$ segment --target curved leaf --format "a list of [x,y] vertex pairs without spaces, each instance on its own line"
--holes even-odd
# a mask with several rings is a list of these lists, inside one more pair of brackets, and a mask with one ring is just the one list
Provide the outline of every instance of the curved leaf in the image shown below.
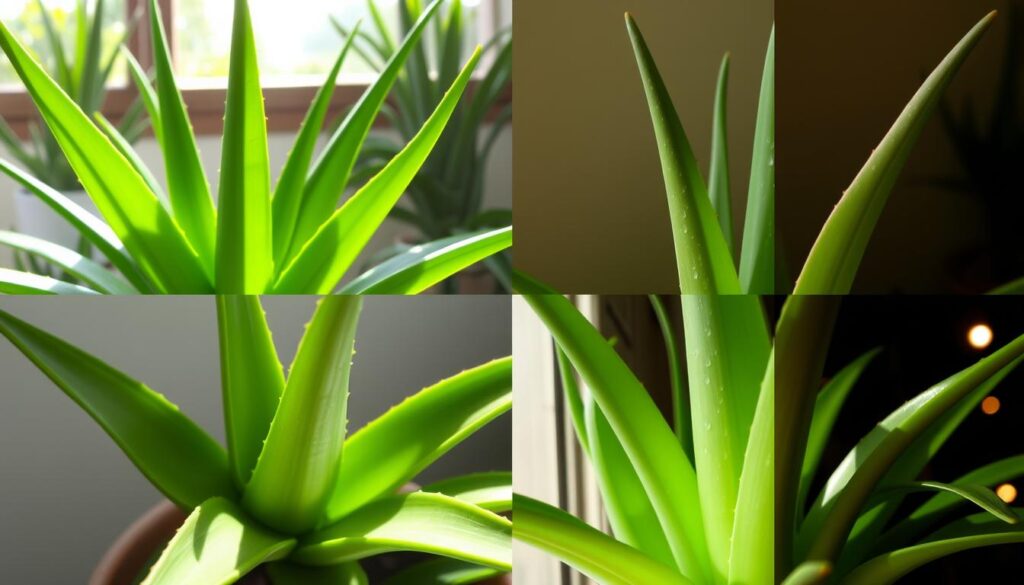
[[689,395],[679,346],[675,332],[665,307],[658,295],[648,295],[665,343],[666,355],[669,366],[670,383],[672,391],[673,409],[673,427],[681,445],[690,461],[694,461],[692,428]]
[[109,294],[137,294],[136,290],[105,268],[75,251],[42,239],[18,233],[0,230],[0,244],[35,255],[54,265],[58,266],[99,292]]
[[111,142],[145,181],[151,190],[161,201],[166,200],[166,196],[158,182],[141,158],[133,148],[130,143],[111,122],[104,117],[102,113],[98,112],[94,116],[95,121]]
[[709,198],[715,211],[728,250],[734,254],[730,184],[729,176],[727,128],[727,94],[730,54],[726,53],[723,57],[720,65],[715,96],[708,187]]
[[832,574],[832,567],[830,563],[819,561],[809,561],[799,565],[782,581],[782,585],[823,585]]
[[456,477],[436,482],[422,488],[422,492],[434,492],[443,494],[496,513],[511,511],[512,503],[512,473],[506,471],[477,473]]
[[163,144],[162,133],[162,120],[159,102],[156,92],[149,79],[148,75],[127,46],[121,46],[121,52],[125,58],[131,76],[148,114],[151,126],[158,144]]
[[0,294],[35,295],[99,294],[98,291],[51,278],[22,271],[0,268]]
[[1013,511],[991,490],[981,485],[963,484],[957,485],[931,481],[923,481],[888,487],[876,492],[876,497],[884,499],[893,492],[937,491],[953,495],[976,505],[1003,522],[1010,524],[1015,524],[1020,520]]
[[484,581],[501,575],[505,572],[497,569],[448,558],[441,558],[426,561],[416,564],[386,580],[385,585],[467,585]]
[[775,234],[774,211],[775,173],[774,160],[775,136],[775,107],[774,62],[775,32],[773,26],[768,46],[761,85],[756,125],[742,247],[739,269],[740,284],[743,291],[750,294],[773,294],[775,290],[774,268]]

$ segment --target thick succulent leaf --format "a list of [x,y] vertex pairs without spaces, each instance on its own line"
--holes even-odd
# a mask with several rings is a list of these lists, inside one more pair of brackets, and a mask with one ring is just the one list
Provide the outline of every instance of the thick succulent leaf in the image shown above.
[[464,269],[511,246],[513,239],[511,226],[505,228],[459,235],[418,245],[393,257],[358,277],[341,289],[341,294],[417,294],[434,286]]
[[247,0],[236,0],[229,73],[218,200],[216,254],[216,289],[221,294],[256,294],[265,292],[274,275],[271,223],[269,159],[264,101],[259,76],[254,37]]
[[[481,50],[477,49],[454,84],[419,132],[400,153],[376,176],[360,189],[324,223],[284,271],[275,287],[276,293],[305,292],[330,293],[405,191],[431,153],[465,88],[480,57]],[[302,232],[297,230],[296,237],[300,237]]]
[[214,281],[217,222],[216,213],[208,182],[201,161],[193,129],[188,116],[185,104],[176,82],[161,11],[156,0],[150,0],[151,29],[156,80],[156,92],[159,104],[162,138],[161,145],[164,157],[170,200],[175,218],[198,255],[208,279]]
[[279,562],[266,565],[266,571],[273,585],[369,585],[369,581],[365,572],[357,562],[342,563],[328,566],[318,567],[305,566],[286,562]]
[[146,274],[168,291],[198,293],[209,292],[210,284],[195,253],[174,221],[165,211],[145,182],[103,134],[31,57],[5,26],[0,22],[0,46],[10,59],[82,184],[104,217]]
[[680,289],[683,294],[739,294],[741,290],[733,260],[717,219],[690,145],[668,92],[646,44],[632,17],[627,12],[626,23],[643,81],[660,154],[674,236]]
[[669,567],[662,564],[643,553],[608,536],[561,510],[528,497],[516,494],[514,498],[515,538],[552,555],[586,575],[605,585],[635,585],[641,583],[657,583],[661,585],[689,585],[693,582]]
[[422,488],[424,492],[434,492],[443,494],[496,513],[510,511],[512,504],[512,472],[500,471],[477,473],[461,476],[436,482]]
[[155,90],[147,74],[130,50],[125,46],[120,49],[126,60],[130,74],[147,112],[152,129],[158,143],[163,145],[162,132],[162,120],[159,101]]
[[94,116],[95,121],[111,142],[132,166],[154,194],[163,202],[167,199],[159,183],[148,167],[133,148],[130,143],[112,123],[104,117],[101,113],[97,112]]
[[799,537],[801,549],[808,552],[807,558],[813,560],[833,560],[845,541],[861,509],[874,488],[915,439],[927,431],[930,426],[980,385],[1024,354],[1024,336],[1020,336],[973,365],[957,373],[915,397],[892,413],[865,436],[840,464],[813,505],[800,531]]
[[589,434],[586,422],[584,405],[581,390],[578,383],[571,363],[561,348],[556,345],[556,360],[562,389],[566,404],[569,410],[571,420],[579,443],[585,453],[589,454],[590,448]]
[[849,292],[862,257],[891,190],[919,135],[938,104],[942,93],[994,18],[994,12],[987,15],[965,35],[922,84],[836,205],[813,246],[797,281],[795,294],[845,294]]
[[244,493],[243,504],[256,517],[278,530],[296,534],[310,530],[317,525],[334,490],[346,434],[349,381],[357,325],[362,302],[358,296],[330,296],[322,299],[302,339],[288,377],[284,392],[250,481]]
[[99,292],[82,286],[72,284],[45,276],[19,270],[0,268],[0,294],[33,295],[99,294]]
[[441,381],[417,393],[353,434],[345,443],[336,485],[327,510],[327,521],[337,520],[370,501],[399,488],[434,461],[477,430],[512,407],[512,358],[508,357],[490,362]]
[[676,334],[666,309],[660,298],[656,295],[649,295],[666,347],[666,356],[668,361],[673,404],[673,427],[680,443],[690,461],[694,461],[693,447],[692,426],[688,388],[686,384],[685,371]]
[[1019,520],[1015,513],[990,489],[984,486],[975,484],[949,484],[932,481],[922,481],[888,487],[877,491],[874,497],[883,499],[895,492],[906,492],[935,491],[952,495],[976,505],[1000,520],[1009,524],[1016,524]]
[[85,352],[0,310],[0,331],[70,398],[85,410],[111,437],[154,486],[183,508],[192,508],[214,496],[234,496],[226,454],[216,442],[163,396]]
[[713,117],[712,139],[708,186],[709,197],[716,214],[728,250],[734,255],[735,251],[733,241],[731,199],[729,175],[727,128],[727,94],[730,53],[726,53],[721,61],[716,88]]
[[222,392],[228,453],[236,484],[240,489],[246,486],[255,467],[285,387],[285,378],[259,298],[254,296],[217,295]]
[[[712,570],[708,556],[703,522],[700,514],[694,513],[692,504],[699,501],[696,475],[672,431],[648,393],[633,373],[600,334],[565,297],[551,294],[526,294],[525,298],[547,327],[579,373],[621,443],[650,497],[679,568],[688,577],[701,582],[709,580]],[[513,279],[518,290],[544,290],[543,286],[518,273]]]
[[304,537],[292,555],[295,560],[304,564],[323,565],[354,560],[391,551],[415,551],[450,557],[509,571],[512,565],[512,522],[500,516],[443,494],[418,492],[383,498],[367,504],[340,521]]
[[775,238],[774,209],[775,174],[774,160],[775,136],[775,112],[774,61],[775,33],[773,27],[769,41],[761,85],[754,141],[751,170],[739,271],[740,284],[743,291],[752,294],[773,294],[775,290],[774,268]]
[[179,585],[185,583],[200,585],[227,585],[236,581],[264,562],[284,558],[296,544],[295,539],[269,531],[250,518],[235,503],[222,498],[214,498],[204,502],[192,512],[153,566],[142,585]]
[[32,254],[64,270],[76,278],[84,282],[88,287],[105,294],[136,294],[138,291],[101,265],[75,251],[39,238],[18,233],[0,230],[0,246],[6,246]]
[[799,564],[782,582],[782,585],[824,585],[832,573],[832,567],[830,563],[819,561],[810,561]]
[[413,565],[388,579],[384,585],[468,585],[496,577],[504,573],[502,570],[448,558],[440,558],[426,561]]

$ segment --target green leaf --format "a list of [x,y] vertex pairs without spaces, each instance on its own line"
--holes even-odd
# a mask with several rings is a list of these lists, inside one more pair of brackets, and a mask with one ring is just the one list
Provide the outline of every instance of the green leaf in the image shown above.
[[45,164],[40,158],[44,153],[40,152],[38,156],[29,153],[22,144],[20,139],[6,121],[0,115],[0,140],[8,150],[9,154],[15,158],[30,171],[33,175],[40,176],[44,176],[48,173]]
[[658,295],[648,295],[664,340],[666,349],[666,356],[668,361],[673,404],[673,428],[684,451],[690,461],[694,461],[691,416],[689,404],[689,393],[686,384],[685,372],[676,335],[665,307]]
[[332,296],[323,298],[306,330],[291,368],[282,398],[251,479],[244,493],[243,505],[255,516],[275,529],[297,534],[313,529],[321,518],[334,490],[346,432],[349,383],[356,329],[362,302],[359,297]]
[[335,521],[374,499],[398,489],[430,464],[474,432],[512,407],[512,358],[508,357],[490,362],[441,381],[417,393],[353,434],[345,443],[336,485],[326,513],[327,521]]
[[661,159],[675,244],[680,290],[683,294],[740,294],[740,285],[729,249],[721,230],[691,148],[671,99],[647,46],[634,20],[627,12],[626,23],[645,88]]
[[993,295],[1015,295],[1024,294],[1024,277],[1020,278],[1000,286],[987,293]]
[[327,294],[333,289],[405,191],[431,152],[463,92],[479,59],[479,48],[471,58],[457,80],[415,138],[376,176],[360,189],[339,209],[323,225],[284,271],[274,288],[275,292],[284,294],[300,291]]
[[111,122],[104,117],[101,113],[97,112],[93,117],[100,128],[111,142],[132,166],[137,173],[142,177],[151,191],[163,202],[167,199],[162,188],[150,170],[133,148],[130,143]]
[[642,583],[665,585],[691,585],[692,581],[641,552],[606,535],[561,510],[520,494],[514,494],[515,538],[548,553],[604,585],[634,585]]
[[802,563],[791,572],[782,583],[782,585],[823,585],[832,574],[832,564],[820,561],[810,561]]
[[197,253],[209,281],[214,281],[217,226],[217,215],[206,176],[202,166],[195,137],[182,96],[177,87],[161,11],[156,0],[150,0],[151,33],[153,37],[153,51],[156,79],[156,92],[159,104],[162,139],[160,144],[163,152],[170,200],[175,219],[181,226],[190,243]]
[[579,443],[585,453],[589,454],[590,448],[590,441],[585,416],[585,412],[581,392],[571,363],[561,348],[556,344],[555,348],[558,371],[565,402],[568,407],[572,423]]
[[240,489],[246,486],[256,465],[285,387],[285,378],[259,298],[251,296],[217,295],[217,302],[223,401],[228,452],[235,483]]
[[271,223],[269,159],[264,101],[259,77],[254,37],[247,0],[235,0],[235,9],[222,155],[217,219],[216,288],[220,293],[255,294],[264,292],[274,276]]
[[83,281],[88,287],[105,294],[136,294],[138,291],[102,266],[83,256],[75,251],[42,239],[18,233],[0,230],[0,244],[30,253],[45,260],[50,263],[63,269],[73,276]]
[[341,289],[342,294],[417,294],[434,286],[464,269],[511,246],[513,238],[511,226],[505,228],[463,234],[418,245],[403,253],[395,256],[358,277]]
[[414,551],[440,555],[485,565],[507,571],[512,568],[512,524],[509,520],[480,508],[440,494],[419,492],[379,499],[362,507],[340,521],[303,538],[293,554],[294,561],[312,565],[322,565],[359,559],[391,551]]
[[199,293],[208,292],[210,287],[196,255],[173,220],[165,211],[145,182],[103,134],[27,53],[6,27],[0,23],[0,46],[8,56],[86,190],[104,217],[146,274],[167,291]]
[[959,485],[930,481],[922,481],[893,486],[888,486],[880,490],[876,491],[875,498],[885,499],[895,492],[906,492],[935,491],[947,493],[975,504],[1001,521],[1011,524],[1015,524],[1020,520],[1011,509],[991,490],[981,485],[963,484]]
[[501,575],[505,571],[454,559],[440,558],[421,562],[403,570],[386,581],[384,585],[467,585],[480,582]]
[[164,397],[87,353],[0,310],[0,331],[55,384],[90,415],[111,437],[155,487],[183,508],[193,508],[212,496],[234,496],[225,452],[218,444]]
[[88,288],[71,284],[45,276],[41,276],[23,271],[0,268],[0,294],[37,295],[92,294],[99,294],[98,292]]
[[744,292],[755,294],[771,294],[775,292],[774,260],[775,240],[774,206],[775,174],[774,170],[775,126],[774,49],[775,36],[773,27],[769,41],[762,79],[754,141],[754,146],[739,272],[740,283]]
[[150,571],[142,585],[176,585],[187,583],[210,585],[227,585],[236,581],[264,562],[284,558],[296,544],[295,539],[270,532],[245,515],[233,502],[220,498],[214,498],[204,502],[191,513]]
[[422,488],[422,492],[434,492],[443,494],[496,513],[511,511],[512,503],[512,473],[505,471],[476,473],[452,478],[433,483]]
[[283,562],[278,562],[266,565],[266,571],[273,585],[369,585],[368,577],[361,567],[357,562],[344,563],[322,567],[312,567]]
[[909,102],[892,127],[874,151],[835,207],[814,244],[797,281],[795,294],[845,294],[850,291],[855,275],[876,223],[901,170],[928,119],[939,103],[941,95],[961,65],[989,26],[995,15],[993,11],[976,24],[932,72]]
[[162,120],[159,101],[155,90],[150,82],[148,75],[128,48],[124,46],[120,49],[128,64],[128,69],[138,92],[147,111],[154,134],[158,143],[163,145],[162,130]]
[[728,250],[734,254],[731,201],[729,177],[727,129],[727,94],[729,67],[729,53],[725,53],[722,59],[719,71],[714,105],[712,137],[708,187],[709,198],[715,211]]
[[90,113],[96,110],[100,104],[95,103],[96,87],[99,82],[100,66],[102,43],[104,7],[104,0],[95,0],[95,5],[85,45],[84,61],[75,63],[75,69],[80,71],[80,83],[77,89],[78,102],[86,113]]
[[60,86],[65,89],[67,93],[72,93],[72,80],[71,71],[68,65],[65,49],[61,35],[58,32],[54,23],[51,15],[44,5],[42,0],[36,0],[36,4],[39,10],[43,24],[46,37],[57,68],[57,80]]

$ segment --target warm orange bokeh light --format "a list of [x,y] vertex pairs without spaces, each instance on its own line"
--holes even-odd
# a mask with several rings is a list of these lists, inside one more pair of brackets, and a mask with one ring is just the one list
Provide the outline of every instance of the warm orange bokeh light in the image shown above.
[[1017,498],[1017,489],[1011,484],[1007,483],[1001,485],[996,489],[996,493],[1001,500],[1008,504],[1012,503]]
[[985,349],[990,345],[993,339],[993,333],[990,327],[983,323],[972,326],[968,332],[967,337],[969,344],[976,349]]
[[982,401],[981,408],[984,413],[988,415],[992,415],[998,412],[1001,405],[1000,401],[997,397],[993,396],[988,396]]

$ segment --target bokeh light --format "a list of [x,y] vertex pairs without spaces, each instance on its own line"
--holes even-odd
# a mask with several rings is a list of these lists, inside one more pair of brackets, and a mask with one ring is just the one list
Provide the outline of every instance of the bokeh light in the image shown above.
[[980,323],[971,327],[967,334],[967,338],[970,345],[977,349],[985,349],[992,343],[993,337],[993,333],[991,329],[987,324]]
[[997,413],[1001,406],[1000,400],[994,396],[988,396],[982,401],[981,408],[984,413],[988,415],[993,415]]
[[997,486],[996,493],[1001,500],[1008,504],[1013,503],[1017,496],[1017,490],[1014,485],[1007,483]]

